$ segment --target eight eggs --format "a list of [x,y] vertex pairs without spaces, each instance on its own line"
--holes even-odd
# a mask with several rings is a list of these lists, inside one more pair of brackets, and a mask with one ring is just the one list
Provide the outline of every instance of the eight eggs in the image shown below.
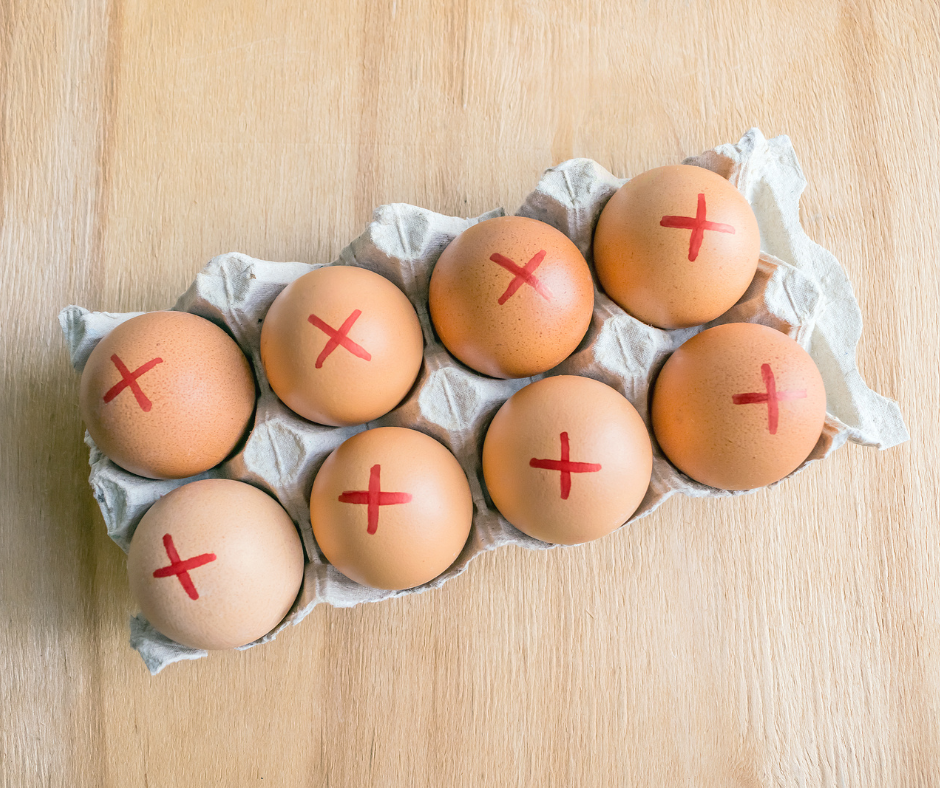
[[[184,485],[155,503],[136,531],[127,563],[133,592],[154,627],[183,645],[227,649],[262,637],[283,618],[300,589],[304,559],[296,526],[276,501],[248,484],[213,479]],[[255,401],[254,379],[241,349],[220,328],[187,312],[145,314],[118,326],[93,350],[82,377],[81,410],[91,435],[101,450],[128,471],[153,478],[182,478],[207,470],[225,459],[245,435]],[[804,461],[819,437],[825,417],[825,387],[809,355],[779,331],[752,324],[726,324],[694,336],[668,360],[655,384],[650,405],[652,430],[667,459],[692,478],[720,489],[750,489],[780,480]],[[558,375],[528,385],[505,402],[492,421],[482,448],[482,477],[494,506],[516,528],[547,543],[576,544],[603,537],[631,518],[645,496],[653,469],[650,435],[636,408],[616,390],[586,377]],[[600,216],[594,240],[594,260],[600,287],[638,320],[667,329],[699,325],[720,316],[739,299],[753,279],[760,247],[758,224],[745,198],[723,178],[707,170],[681,165],[644,172],[615,193]],[[528,377],[550,370],[572,354],[586,334],[594,308],[594,283],[586,261],[572,241],[549,224],[523,217],[502,217],[476,223],[446,246],[431,277],[428,308],[437,336],[454,357],[482,374],[500,378]],[[433,580],[455,562],[470,535],[474,506],[466,474],[457,459],[436,440],[413,429],[373,428],[348,439],[326,460],[314,479],[309,511],[316,544],[332,566],[356,582],[389,591],[411,588]],[[277,397],[304,419],[331,426],[364,424],[394,409],[413,387],[424,359],[421,323],[407,297],[390,281],[361,267],[336,265],[319,268],[289,284],[273,303],[261,328],[260,353],[265,375]]]

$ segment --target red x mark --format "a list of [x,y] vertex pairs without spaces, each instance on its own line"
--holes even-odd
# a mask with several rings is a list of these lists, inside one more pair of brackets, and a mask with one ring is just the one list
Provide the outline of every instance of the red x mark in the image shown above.
[[189,570],[197,568],[216,560],[217,556],[211,552],[181,561],[170,534],[165,534],[162,539],[171,564],[154,571],[153,576],[157,578],[170,577],[176,575],[189,597],[194,600],[198,599],[199,595],[189,575]]
[[143,411],[148,412],[152,409],[152,403],[146,396],[137,382],[137,378],[154,368],[158,364],[163,362],[162,358],[155,358],[147,362],[132,373],[128,369],[118,356],[114,354],[110,357],[123,379],[107,391],[103,398],[105,403],[109,403],[122,391],[129,386],[132,390],[139,405]]
[[380,465],[376,464],[371,467],[370,472],[369,487],[367,491],[345,491],[338,498],[339,502],[363,505],[367,505],[367,533],[371,535],[376,533],[378,524],[379,512],[379,507],[385,505],[405,504],[411,501],[413,496],[409,493],[395,492],[381,492],[380,477]]
[[697,212],[696,217],[664,216],[659,224],[664,227],[686,229],[692,229],[688,258],[691,262],[696,260],[704,238],[704,232],[708,230],[726,233],[735,234],[735,229],[732,225],[706,221],[706,209],[705,194],[698,194]]
[[778,425],[779,415],[778,402],[806,398],[806,390],[777,391],[774,375],[769,364],[764,363],[761,367],[761,374],[766,389],[766,393],[748,393],[733,395],[733,402],[737,405],[744,404],[767,403],[768,409],[768,425],[770,434],[776,434]]
[[543,261],[546,255],[546,250],[539,250],[524,267],[520,267],[507,257],[499,253],[494,253],[489,259],[515,275],[506,290],[498,299],[498,303],[502,305],[525,283],[531,286],[547,300],[551,300],[552,294],[548,288],[533,273]]
[[569,437],[567,432],[562,432],[560,436],[561,442],[561,460],[538,459],[534,458],[530,459],[530,466],[536,468],[560,471],[561,499],[565,500],[569,497],[571,486],[571,473],[580,473],[597,472],[603,469],[601,465],[596,463],[574,462],[570,461]]
[[351,328],[362,313],[357,309],[346,319],[338,330],[334,329],[318,317],[312,313],[307,320],[317,328],[325,332],[330,338],[316,360],[315,368],[320,369],[327,357],[340,345],[356,356],[367,361],[371,361],[371,354],[347,336]]

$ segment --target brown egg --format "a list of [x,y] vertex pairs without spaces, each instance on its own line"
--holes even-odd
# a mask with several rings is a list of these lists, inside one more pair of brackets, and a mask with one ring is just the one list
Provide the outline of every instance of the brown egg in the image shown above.
[[652,398],[652,420],[655,436],[667,458],[685,474],[706,485],[726,490],[747,490],[773,483],[787,476],[805,460],[818,441],[826,415],[826,394],[822,378],[810,355],[785,334],[759,324],[737,323],[713,327],[688,340],[667,360],[655,383]]
[[484,374],[498,378],[526,377],[551,369],[570,355],[584,338],[593,313],[594,294],[592,278],[586,262],[573,242],[552,226],[530,218],[510,216],[490,219],[472,226],[455,238],[441,255],[431,277],[429,298],[431,318],[443,344],[459,361]]
[[276,500],[249,484],[230,480],[212,479],[187,483],[157,501],[146,513],[134,533],[128,555],[128,573],[131,590],[147,620],[161,633],[182,645],[210,650],[238,647],[254,641],[271,631],[287,615],[299,592],[304,570],[304,557],[299,535],[289,516]]
[[423,360],[423,339],[419,320],[408,298],[395,285],[378,274],[355,266],[327,266],[310,272],[288,285],[271,305],[262,326],[260,352],[267,377],[276,395],[292,410],[308,420],[331,426],[355,425],[378,418],[397,406],[414,384]]
[[598,221],[594,238],[594,262],[601,288],[628,313],[646,323],[666,329],[695,326],[711,321],[730,309],[744,294],[755,274],[760,250],[760,236],[756,217],[744,196],[722,176],[697,166],[679,165],[652,169],[630,180],[609,200]]
[[575,376],[552,376],[524,387],[503,404],[489,427],[483,446],[483,469],[485,481],[495,506],[512,525],[530,536],[550,543],[577,544],[605,536],[626,522],[643,500],[650,482],[652,465],[650,437],[640,416],[628,400],[611,387],[592,379]]
[[455,561],[469,536],[473,507],[469,485],[458,460],[435,439],[414,430],[389,426],[357,434],[343,443],[327,458],[316,477],[311,494],[310,511],[314,534],[320,549],[335,568],[358,583],[381,589],[399,590],[421,585],[437,577]]
[[222,462],[235,448],[248,429],[255,405],[255,387],[252,372],[242,351],[230,336],[212,322],[185,312],[164,311],[144,314],[121,323],[97,344],[83,370],[80,387],[80,411],[93,441],[111,460],[132,473],[155,479],[183,478],[206,471]]

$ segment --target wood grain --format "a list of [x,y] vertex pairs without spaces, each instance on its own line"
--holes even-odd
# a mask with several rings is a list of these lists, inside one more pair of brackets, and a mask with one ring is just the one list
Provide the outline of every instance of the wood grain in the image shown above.
[[[936,3],[869,0],[744,4],[732,2],[436,2],[396,0],[301,3],[0,0],[0,786],[246,785],[335,786],[511,785],[884,786],[940,785],[940,541],[938,317],[940,8]],[[365,226],[375,205],[399,200],[462,216],[519,203],[545,167],[574,156],[589,156],[623,177],[738,138],[750,126],[791,137],[809,181],[801,214],[808,233],[840,258],[856,288],[866,327],[858,353],[862,374],[873,388],[899,401],[914,439],[885,453],[850,445],[782,487],[731,501],[670,500],[658,513],[595,544],[537,554],[511,548],[481,557],[463,576],[436,592],[349,610],[322,609],[266,647],[174,666],[152,679],[127,643],[128,595],[122,552],[108,540],[90,490],[73,374],[54,318],[66,303],[113,311],[165,309],[215,253],[235,250],[268,260],[328,261]]]

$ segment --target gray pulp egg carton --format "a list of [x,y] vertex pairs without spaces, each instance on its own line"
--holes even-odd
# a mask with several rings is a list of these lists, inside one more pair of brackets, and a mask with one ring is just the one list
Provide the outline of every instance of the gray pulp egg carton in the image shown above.
[[[427,301],[430,276],[439,255],[454,237],[474,223],[505,213],[500,208],[473,219],[445,216],[406,203],[378,207],[364,233],[344,249],[333,265],[361,266],[388,278],[409,297],[420,319],[425,340],[424,362],[414,389],[396,409],[374,422],[345,429],[309,423],[286,408],[272,392],[260,361],[259,343],[262,321],[273,300],[288,283],[320,265],[260,261],[238,253],[220,255],[209,262],[172,309],[194,313],[225,327],[250,359],[260,392],[253,430],[242,448],[221,466],[190,480],[153,481],[127,473],[104,456],[86,433],[91,465],[90,482],[111,538],[127,551],[135,526],[159,497],[196,478],[222,477],[246,481],[275,495],[299,528],[307,558],[302,589],[290,613],[274,631],[244,649],[273,639],[286,625],[299,623],[318,603],[346,607],[436,588],[464,571],[474,556],[510,543],[534,550],[551,547],[518,531],[498,514],[487,494],[481,470],[481,445],[490,419],[509,396],[536,378],[498,381],[475,373],[451,358],[432,330]],[[766,138],[753,128],[735,145],[723,145],[684,162],[710,169],[729,179],[749,200],[760,225],[762,254],[755,279],[743,298],[727,313],[709,325],[667,332],[638,322],[597,290],[591,327],[576,352],[548,374],[575,374],[594,378],[615,388],[633,403],[649,428],[648,395],[651,382],[669,354],[700,330],[724,322],[757,322],[787,333],[809,352],[821,371],[827,390],[827,419],[817,446],[797,471],[821,459],[848,440],[885,449],[909,439],[897,404],[868,389],[857,371],[855,354],[862,327],[860,311],[847,276],[833,255],[809,239],[799,223],[798,202],[806,182],[788,137]],[[454,453],[468,476],[474,504],[473,524],[467,543],[455,563],[439,577],[418,588],[396,592],[376,590],[353,583],[326,562],[313,537],[308,506],[314,475],[329,453],[354,433],[377,426],[409,426],[437,439]],[[572,159],[548,170],[516,213],[548,223],[569,236],[591,264],[591,244],[595,223],[608,198],[624,183],[591,159]],[[72,305],[59,315],[75,369],[80,372],[97,342],[114,327],[135,314],[94,313]],[[676,492],[695,497],[738,495],[698,484],[667,463],[654,439],[652,480],[644,500],[629,522],[648,515]],[[139,615],[131,619],[131,642],[153,674],[175,661],[205,657],[206,651],[184,647],[164,637]]]

